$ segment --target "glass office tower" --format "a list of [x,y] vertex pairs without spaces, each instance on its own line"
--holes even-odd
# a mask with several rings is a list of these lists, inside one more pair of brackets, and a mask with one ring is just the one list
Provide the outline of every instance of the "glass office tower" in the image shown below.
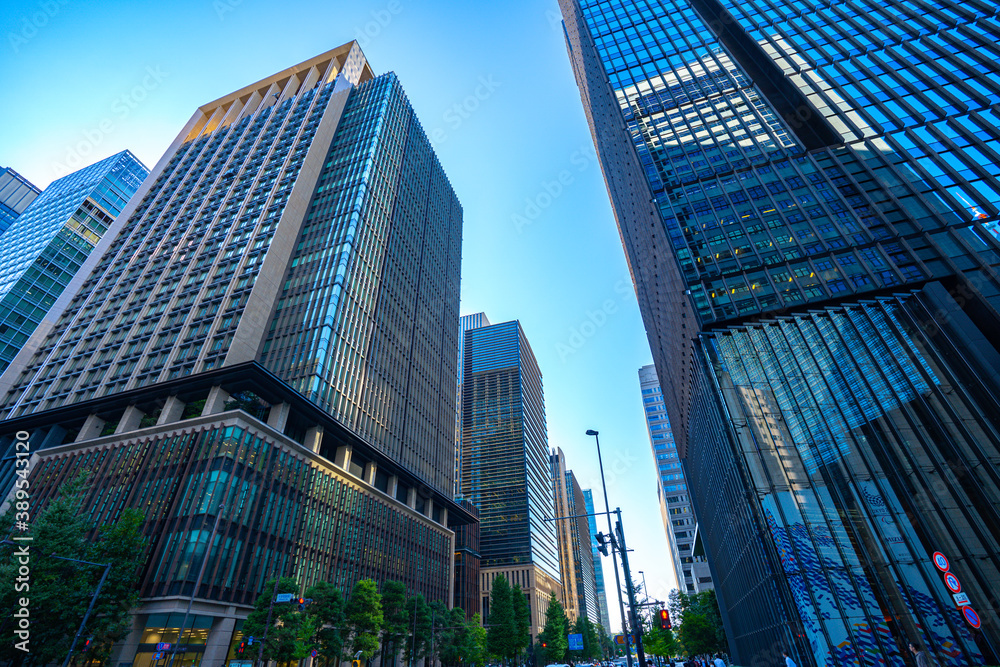
[[554,502],[549,463],[549,455],[542,376],[533,353],[518,320],[468,329],[464,333],[462,420],[462,452],[461,495],[478,508],[480,516],[481,591],[484,617],[488,623],[490,589],[495,578],[502,574],[514,585],[520,585],[527,595],[531,614],[531,636],[536,636],[542,629],[551,592],[561,599],[559,558],[553,522]]
[[596,624],[600,620],[596,602],[596,592],[591,545],[593,540],[589,532],[583,491],[573,471],[566,468],[566,458],[560,447],[550,452],[551,477],[555,502],[555,515],[559,517],[579,517],[575,519],[557,521],[555,527],[560,563],[560,571],[563,595],[562,602],[569,621],[574,624],[579,617],[587,617]]
[[[181,634],[175,664],[227,664],[241,637],[239,624],[270,578],[293,575],[304,588],[325,580],[347,592],[359,578],[396,579],[430,600],[452,600],[455,525],[476,520],[452,499],[455,392],[462,209],[395,75],[373,75],[359,46],[352,41],[200,107],[109,230],[75,290],[58,301],[35,349],[23,349],[2,377],[5,445],[18,430],[30,432],[33,500],[43,504],[69,476],[88,468],[95,477],[85,504],[96,522],[114,520],[123,507],[142,507],[151,541],[131,635],[115,649],[114,662],[150,665],[161,637]],[[190,631],[177,627],[192,596],[198,599]]]
[[[1000,616],[994,591],[1000,587],[1000,285],[996,219],[1000,197],[1000,80],[997,3],[851,0],[805,4],[789,0],[561,0],[568,48],[633,276],[663,394],[737,663],[774,662],[785,648],[800,665],[907,664],[909,641],[927,648],[941,665],[996,664],[1000,650]],[[943,553],[965,596],[954,598],[931,557]]]
[[[149,173],[148,169],[127,150],[54,181],[0,236],[0,373],[7,367],[91,253],[113,221]],[[23,191],[20,203],[28,197]]]
[[598,532],[593,499],[592,489],[583,489],[585,511],[588,515],[588,531],[593,565],[595,596],[599,622],[606,632],[610,632],[610,623],[601,557],[595,537]]
[[0,236],[4,233],[10,226],[26,209],[41,192],[38,188],[12,169],[0,167]]
[[657,493],[663,522],[680,591],[691,594],[714,588],[703,545],[698,538],[698,524],[692,505],[690,493],[663,401],[663,396],[654,366],[648,365],[639,369],[640,388],[645,416],[658,477]]

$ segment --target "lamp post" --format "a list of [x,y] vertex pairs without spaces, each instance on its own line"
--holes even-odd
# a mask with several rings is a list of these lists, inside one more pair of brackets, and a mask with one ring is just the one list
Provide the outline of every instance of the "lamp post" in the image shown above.
[[[628,629],[626,621],[626,617],[621,592],[621,584],[618,571],[617,558],[612,548],[612,555],[620,612],[624,634],[626,634],[626,656],[628,667],[632,667],[631,650],[627,641]],[[611,518],[605,479],[599,441],[599,431],[588,428],[586,435],[595,437],[599,462],[606,514],[608,523],[608,529],[609,535],[614,535],[614,530],[612,526]]]

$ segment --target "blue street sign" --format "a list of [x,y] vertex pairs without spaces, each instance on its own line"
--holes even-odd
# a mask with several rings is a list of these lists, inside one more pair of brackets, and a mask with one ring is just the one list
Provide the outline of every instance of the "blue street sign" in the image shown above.
[[573,651],[581,651],[584,649],[583,636],[582,634],[568,634],[568,650]]

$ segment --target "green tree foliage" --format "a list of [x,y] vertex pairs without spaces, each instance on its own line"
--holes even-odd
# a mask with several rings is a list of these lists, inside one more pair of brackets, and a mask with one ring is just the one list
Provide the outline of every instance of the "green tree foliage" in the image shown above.
[[681,654],[681,648],[673,634],[672,630],[663,630],[657,625],[644,635],[643,640],[645,650],[647,654],[668,658]]
[[600,640],[595,629],[597,627],[585,616],[581,616],[577,620],[572,629],[572,633],[581,635],[583,640],[583,651],[569,651],[568,655],[576,662],[583,660],[588,661],[596,658],[600,658],[601,654]]
[[[320,623],[317,617],[310,617],[299,611],[296,603],[271,603],[275,590],[275,583],[273,579],[264,584],[263,593],[255,600],[254,608],[245,621],[242,631],[244,636],[255,638],[254,646],[259,652],[258,643],[263,647],[263,659],[280,662],[301,660],[308,655],[314,644],[313,638],[319,628]],[[277,593],[298,596],[299,585],[296,579],[291,577],[285,577],[278,580]],[[255,658],[258,653],[252,650],[250,655]],[[268,626],[269,607],[271,622]]]
[[356,583],[346,606],[345,613],[346,627],[350,633],[348,642],[350,658],[360,652],[365,659],[372,659],[379,648],[379,638],[384,620],[380,594],[374,581],[370,579],[364,579]]
[[430,608],[426,603],[423,595],[419,593],[407,599],[407,633],[404,639],[403,651],[407,664],[413,663],[423,655],[429,645],[431,632],[431,615]]
[[311,643],[318,652],[318,657],[322,659],[322,664],[326,667],[339,664],[344,645],[343,630],[345,623],[345,604],[341,590],[327,582],[320,582],[306,590],[305,597],[314,600],[305,612],[316,620],[316,629]]
[[518,584],[515,584],[511,590],[511,598],[514,615],[515,627],[515,656],[523,654],[531,644],[530,623],[530,611],[527,598],[524,592]]
[[518,655],[518,632],[512,596],[512,590],[505,576],[501,574],[493,581],[491,592],[487,635],[487,647],[490,654],[501,659],[512,659]]
[[453,641],[451,622],[451,612],[444,603],[438,600],[430,602],[432,628],[429,642],[424,654],[429,658],[430,664],[434,664],[435,660],[440,654],[440,649]]
[[468,623],[470,630],[469,649],[469,653],[465,660],[466,664],[477,665],[484,664],[488,656],[487,649],[487,629],[483,627],[480,614],[474,614],[472,618]]
[[690,655],[728,651],[728,645],[714,589],[691,595],[674,590],[670,593],[669,606],[672,618],[680,624],[676,627],[676,638],[685,652]]
[[389,580],[383,583],[382,592],[383,624],[381,641],[382,647],[382,665],[394,664],[409,630],[411,617],[407,610],[407,602],[405,585],[401,582]]
[[546,616],[546,620],[540,638],[545,647],[543,649],[543,655],[548,663],[554,663],[563,662],[566,656],[568,648],[568,620],[561,602],[556,598],[555,594],[551,592]]
[[[9,610],[21,609],[20,600],[26,598],[31,627],[28,647],[36,665],[63,660],[90,603],[104,568],[59,560],[52,555],[112,565],[89,619],[84,636],[94,636],[90,655],[96,660],[107,660],[112,645],[125,637],[131,628],[130,610],[138,603],[138,577],[145,555],[146,542],[141,530],[144,516],[136,510],[123,509],[116,522],[96,527],[86,517],[83,508],[89,477],[84,473],[63,486],[56,497],[37,516],[28,531],[16,531],[16,536],[32,537],[26,554],[31,579],[18,581],[22,548],[7,546],[0,547],[0,606]],[[9,639],[0,644],[0,659],[18,663],[26,655],[14,647],[16,620],[8,613],[0,621],[0,632]],[[11,532],[14,517],[10,512],[0,525],[4,538]]]

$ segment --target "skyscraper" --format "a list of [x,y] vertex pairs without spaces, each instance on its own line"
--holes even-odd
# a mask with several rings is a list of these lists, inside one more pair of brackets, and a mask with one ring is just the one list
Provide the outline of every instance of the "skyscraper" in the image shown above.
[[462,419],[462,497],[480,509],[481,590],[484,618],[488,620],[490,591],[493,581],[501,574],[525,591],[530,606],[532,638],[541,631],[551,593],[561,598],[559,559],[553,522],[554,501],[552,490],[542,376],[533,353],[518,320],[466,329],[464,337]]
[[461,410],[463,386],[464,354],[464,346],[465,334],[467,330],[491,325],[485,313],[474,313],[476,314],[465,315],[460,317],[457,367],[458,373],[458,386],[456,402],[457,409],[456,418],[455,477],[454,481],[456,498],[461,495],[462,443],[461,439],[462,431],[462,414]]
[[34,500],[42,504],[75,471],[89,468],[95,477],[85,505],[96,521],[114,520],[123,507],[142,507],[152,541],[131,634],[112,659],[147,665],[160,637],[177,635],[189,598],[199,599],[176,649],[184,664],[224,664],[241,638],[240,623],[248,608],[275,575],[295,576],[303,587],[326,580],[346,591],[360,578],[396,579],[432,600],[452,600],[454,535],[447,527],[475,519],[452,499],[455,392],[462,209],[395,75],[374,76],[354,41],[258,81],[199,108],[85,263],[79,283],[59,298],[46,321],[1,379],[5,416],[0,432],[28,431],[36,459],[31,484]]
[[573,471],[566,468],[565,456],[561,449],[557,448],[550,453],[551,476],[555,503],[555,516],[560,517],[579,517],[555,522],[563,596],[562,601],[571,624],[581,617],[587,617],[596,624],[600,620],[597,605],[591,543],[593,539],[589,534],[583,491]]
[[41,192],[38,188],[12,169],[0,167],[0,234],[4,233],[10,226],[26,209]]
[[589,542],[593,564],[595,591],[595,596],[599,622],[606,633],[610,632],[610,623],[605,585],[604,580],[601,555],[598,549],[598,545],[594,536],[598,533],[593,498],[592,489],[584,489],[583,493],[585,510],[587,514]]
[[[772,661],[785,648],[799,665],[904,664],[908,641],[927,648],[942,665],[994,663],[1000,653],[1000,612],[993,592],[1000,581],[1000,352],[1000,247],[995,236],[1000,192],[1000,80],[996,2],[852,1],[802,5],[786,0],[697,0],[631,1],[561,0],[569,52],[636,287],[657,372],[736,662]],[[935,563],[934,553],[943,553],[966,598],[954,598]]]
[[663,397],[654,366],[648,365],[639,369],[640,390],[658,477],[657,491],[664,527],[681,591],[690,594],[714,588],[703,546],[698,538],[698,523],[692,506],[688,487],[663,401]]
[[[22,214],[9,220],[9,227],[0,237],[0,373],[6,368],[90,254],[112,222],[149,173],[148,169],[127,150],[52,182],[36,199],[30,185],[14,187],[16,197],[15,208],[27,200],[33,202]],[[4,181],[12,172],[0,175],[0,193]],[[0,206],[0,217],[5,217],[4,206]]]

